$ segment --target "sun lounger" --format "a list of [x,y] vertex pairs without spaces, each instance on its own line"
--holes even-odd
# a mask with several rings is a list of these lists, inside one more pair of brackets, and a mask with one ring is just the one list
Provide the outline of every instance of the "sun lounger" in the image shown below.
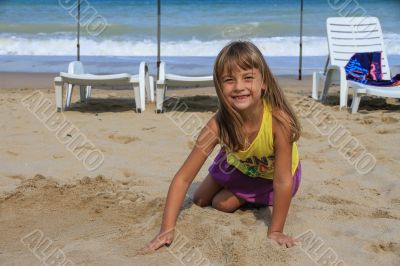
[[[104,75],[82,74],[74,74],[61,72],[59,77],[56,77],[54,81],[55,82],[56,104],[57,111],[63,111],[64,104],[63,93],[64,86],[68,83],[67,100],[66,107],[69,107],[71,99],[73,85],[77,85],[80,86],[80,99],[83,103],[90,97],[92,88],[94,86],[109,86],[128,85],[133,87],[136,107],[136,111],[139,113],[145,110],[145,92],[146,92],[148,100],[154,101],[154,85],[153,78],[148,73],[148,69],[146,64],[143,61],[140,66],[138,75],[132,75],[125,73],[120,74]],[[76,63],[72,62],[74,65],[78,65],[78,69],[81,63]],[[82,71],[83,73],[83,66]]]
[[[324,101],[328,92],[329,88],[332,84],[340,84],[340,108],[347,107],[348,88],[353,90],[352,114],[357,112],[361,97],[367,94],[376,96],[398,98],[400,97],[400,86],[384,87],[380,87],[362,84],[354,81],[346,80],[345,66],[354,53],[382,51],[382,63],[381,61],[383,79],[390,80],[391,78],[388,59],[386,54],[381,27],[378,18],[374,17],[332,17],[327,19],[327,29],[329,52],[329,58],[324,72],[315,72],[313,75],[313,83],[312,96],[314,99]],[[319,93],[319,84],[322,79],[324,85],[321,93]]]
[[165,100],[166,92],[169,87],[207,87],[214,86],[213,80],[213,76],[184,76],[166,73],[165,68],[165,62],[161,62],[160,67],[159,74],[159,78],[157,82],[156,95],[156,112],[159,113],[163,112],[163,104]]

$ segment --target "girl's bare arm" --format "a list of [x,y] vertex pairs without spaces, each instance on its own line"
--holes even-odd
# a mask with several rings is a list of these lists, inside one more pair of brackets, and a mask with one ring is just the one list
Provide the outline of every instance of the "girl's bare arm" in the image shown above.
[[[175,175],[170,185],[164,210],[163,218],[160,232],[158,236],[162,235],[173,230],[175,226],[178,215],[188,189],[193,180],[208,157],[218,143],[218,126],[215,118],[213,117],[201,131],[194,147],[189,155],[181,167]],[[148,246],[150,249],[155,250],[168,242],[159,239],[157,237],[151,241]],[[168,240],[172,243],[172,238]]]
[[280,244],[286,244],[286,246],[292,246],[294,243],[294,239],[283,234],[283,230],[292,197],[292,190],[293,180],[291,171],[292,165],[292,143],[290,143],[288,134],[277,120],[273,117],[273,128],[275,151],[275,170],[273,182],[274,196],[274,204],[272,214],[272,220],[268,230],[268,236],[274,239]]
[[202,130],[193,149],[183,164],[174,177],[169,189],[162,224],[162,230],[167,230],[174,227],[182,204],[187,191],[190,185],[204,163],[218,142],[218,138],[215,119],[213,117]]

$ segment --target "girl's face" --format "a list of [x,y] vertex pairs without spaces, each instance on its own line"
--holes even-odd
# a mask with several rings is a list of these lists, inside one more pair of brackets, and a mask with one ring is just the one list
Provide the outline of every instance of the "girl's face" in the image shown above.
[[262,92],[265,88],[260,71],[255,68],[244,70],[240,69],[230,74],[225,70],[224,71],[221,78],[222,86],[222,91],[224,96],[227,101],[232,107],[238,111],[245,111],[255,107],[259,104],[262,104],[261,97]]

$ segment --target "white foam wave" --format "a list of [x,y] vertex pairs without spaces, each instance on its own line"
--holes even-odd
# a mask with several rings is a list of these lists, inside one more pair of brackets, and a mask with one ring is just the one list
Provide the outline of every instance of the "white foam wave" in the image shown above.
[[[75,39],[64,37],[51,39],[41,38],[32,39],[23,37],[11,36],[0,36],[0,55],[76,55],[76,43]],[[82,55],[95,56],[156,56],[157,46],[156,42],[152,40],[134,41],[135,40],[118,41],[110,39],[100,40],[88,39],[82,38],[80,42]],[[187,41],[176,41],[162,42],[161,47],[161,52],[163,56],[215,56],[229,40],[200,41],[194,39]],[[261,50],[265,56],[297,56],[299,52],[299,37],[273,37],[269,38],[256,38],[252,40]],[[325,56],[328,52],[326,37],[303,37],[303,56]],[[388,54],[400,55],[400,35],[390,33],[385,35],[385,42]]]

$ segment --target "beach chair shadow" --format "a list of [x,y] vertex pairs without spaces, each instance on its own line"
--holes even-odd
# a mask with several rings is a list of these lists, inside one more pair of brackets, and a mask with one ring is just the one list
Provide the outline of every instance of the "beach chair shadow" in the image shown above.
[[[388,102],[385,98],[370,96],[364,96],[363,99],[364,99],[360,104],[358,110],[359,113],[364,113],[370,111],[380,110],[384,112],[385,113],[400,111],[400,102],[398,101],[391,101],[391,103]],[[340,96],[338,95],[327,95],[325,99],[324,104],[328,106],[338,106],[340,102]],[[348,99],[348,103],[351,103],[353,99],[352,100],[353,96],[350,95]]]
[[214,87],[213,79],[213,75],[207,76],[184,76],[166,73],[166,69],[165,62],[161,62],[159,70],[159,77],[157,81],[156,90],[156,112],[160,113],[164,112],[164,107],[167,103],[166,93],[168,88],[177,87],[186,87],[190,88],[207,87]]
[[130,111],[135,110],[136,106],[132,99],[128,98],[116,97],[111,98],[90,98],[90,101],[84,102],[76,102],[71,104],[70,110],[82,113],[104,113],[111,112],[116,113]]
[[[362,84],[354,81],[346,80],[346,73],[344,68],[354,53],[373,52],[377,51],[381,52],[382,74],[382,78],[386,80],[390,80],[391,76],[388,59],[386,54],[381,27],[378,18],[374,17],[332,17],[327,19],[327,33],[328,39],[329,55],[324,72],[313,72],[312,97],[316,100],[325,101],[329,89],[331,85],[335,84],[340,86],[340,97],[339,108],[347,108],[348,94],[350,88],[353,92],[353,96],[351,106],[351,113],[357,113],[361,98],[365,95],[372,95],[380,97],[400,98],[400,86],[384,87],[368,85]],[[320,87],[321,80],[323,85],[321,94]]]
[[198,95],[196,96],[172,97],[168,97],[164,102],[163,112],[216,112],[218,109],[218,100],[217,96]]

